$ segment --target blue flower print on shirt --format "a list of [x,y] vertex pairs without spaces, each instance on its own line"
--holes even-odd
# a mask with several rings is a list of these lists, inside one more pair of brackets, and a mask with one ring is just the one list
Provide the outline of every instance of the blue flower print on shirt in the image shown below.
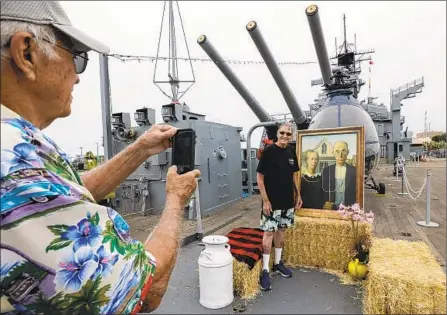
[[0,266],[0,281],[2,281],[9,273],[13,268],[22,263],[21,261],[16,261],[14,262],[8,262]]
[[1,149],[1,177],[5,176],[15,171],[23,169],[36,168],[43,168],[44,165],[40,157],[37,155],[35,146],[25,142],[14,145],[13,150],[9,150]]
[[39,130],[35,126],[26,120],[22,118],[5,118],[7,119],[2,119],[2,121],[16,128],[27,131],[27,129],[32,132],[36,132]]
[[114,266],[118,259],[118,255],[117,254],[113,255],[109,253],[107,253],[103,245],[101,245],[98,250],[96,254],[98,258],[98,266],[95,272],[92,276],[92,280],[96,279],[99,275],[101,275],[103,279],[112,273],[112,267]]
[[63,288],[67,293],[76,292],[80,289],[83,282],[89,279],[96,270],[98,266],[98,256],[94,255],[92,249],[88,247],[83,247],[75,252],[71,252],[71,257],[69,257],[63,261],[59,262],[59,266],[61,269],[56,272],[55,283]]
[[69,240],[74,241],[73,251],[77,252],[80,247],[89,245],[93,247],[100,243],[101,239],[101,234],[102,230],[100,226],[94,224],[88,219],[83,218],[80,222],[78,222],[76,226],[70,226],[65,232],[61,233],[61,240]]

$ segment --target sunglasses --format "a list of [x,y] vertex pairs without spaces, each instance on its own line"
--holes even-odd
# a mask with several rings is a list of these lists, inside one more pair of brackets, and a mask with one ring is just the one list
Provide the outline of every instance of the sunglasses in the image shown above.
[[[84,72],[87,66],[88,60],[89,60],[87,52],[76,52],[72,50],[57,44],[54,44],[48,40],[44,38],[40,38],[43,40],[51,44],[55,45],[55,46],[64,50],[72,54],[73,55],[73,59],[75,66],[75,70],[77,74],[80,74]],[[11,41],[11,37],[6,44],[5,43],[4,47],[10,47]],[[33,37],[35,38],[34,34]]]
[[[87,66],[88,60],[89,60],[87,52],[76,52],[60,45],[56,44],[54,44],[57,47],[66,51],[72,54],[73,56],[73,61],[75,65],[75,68],[76,74],[80,74],[84,72]],[[45,41],[51,44],[53,44],[49,41],[45,39],[42,39]]]
[[286,135],[290,137],[291,135],[292,137],[292,133],[283,131],[278,132],[281,134],[279,135]]

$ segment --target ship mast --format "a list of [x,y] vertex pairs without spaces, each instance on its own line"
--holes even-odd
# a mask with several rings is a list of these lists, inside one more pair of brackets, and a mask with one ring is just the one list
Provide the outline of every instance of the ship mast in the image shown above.
[[[160,90],[164,95],[170,99],[172,103],[178,103],[179,99],[188,91],[195,82],[195,77],[186,36],[180,11],[178,1],[164,1],[163,13],[161,22],[159,38],[153,78],[153,82]],[[178,47],[176,28],[176,23],[175,18],[178,14],[179,24],[180,24],[184,42],[186,43],[187,58],[181,58],[188,60],[192,75],[192,80],[184,80],[180,79],[179,74],[177,49]],[[169,44],[167,80],[156,80],[158,61],[161,60],[167,59],[159,56],[164,26],[164,20],[166,9],[166,5],[168,5],[168,30]],[[161,88],[161,84],[170,84],[170,93],[165,92],[163,88]],[[189,83],[189,86],[184,91],[180,91],[180,83]]]
[[179,88],[178,73],[177,52],[175,32],[174,16],[173,7],[173,1],[169,1],[169,52],[170,64],[168,72],[168,76],[169,76],[172,94],[172,102],[178,101],[178,94]]

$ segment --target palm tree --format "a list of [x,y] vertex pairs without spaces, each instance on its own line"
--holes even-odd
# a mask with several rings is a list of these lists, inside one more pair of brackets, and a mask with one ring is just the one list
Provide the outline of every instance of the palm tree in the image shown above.
[[89,279],[85,285],[81,289],[81,290],[75,293],[65,295],[65,299],[67,300],[67,307],[72,315],[95,314],[100,314],[101,308],[107,304],[110,299],[105,295],[110,289],[112,285],[109,284],[100,288],[102,278],[103,277],[99,276],[94,280]]
[[28,306],[29,310],[37,314],[44,314],[61,315],[66,314],[70,312],[68,308],[67,309],[68,303],[64,298],[63,293],[60,292],[48,299],[44,297],[43,293],[40,293],[35,302]]
[[145,266],[147,266],[148,258],[143,245],[139,242],[129,244],[126,248],[126,255],[123,259],[128,260],[134,258],[133,264],[134,268],[140,271],[140,272],[143,271]]
[[115,251],[122,255],[126,255],[126,245],[119,237],[113,227],[113,222],[109,219],[106,223],[106,228],[102,234],[103,238],[102,244],[109,243],[110,243],[110,252],[114,254]]

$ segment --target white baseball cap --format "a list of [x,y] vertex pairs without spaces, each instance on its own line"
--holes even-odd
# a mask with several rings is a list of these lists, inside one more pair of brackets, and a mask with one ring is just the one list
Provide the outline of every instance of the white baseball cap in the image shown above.
[[107,46],[91,37],[73,26],[64,10],[58,1],[0,1],[0,20],[8,20],[28,22],[41,25],[50,25],[62,32],[72,39],[75,49],[80,52],[85,52],[93,50],[99,53],[107,54],[111,50]]

